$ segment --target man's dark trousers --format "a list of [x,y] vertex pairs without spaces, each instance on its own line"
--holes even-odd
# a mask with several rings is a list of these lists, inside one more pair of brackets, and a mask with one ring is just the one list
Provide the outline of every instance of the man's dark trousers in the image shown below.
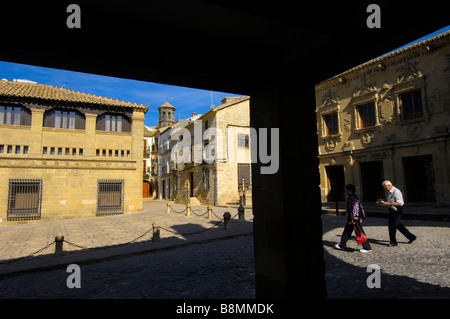
[[407,229],[401,222],[401,220],[403,212],[403,208],[400,206],[396,206],[397,210],[398,211],[393,211],[389,208],[389,225],[388,223],[390,242],[392,244],[397,244],[396,236],[396,232],[397,228],[409,241],[413,240],[417,237],[407,230]]

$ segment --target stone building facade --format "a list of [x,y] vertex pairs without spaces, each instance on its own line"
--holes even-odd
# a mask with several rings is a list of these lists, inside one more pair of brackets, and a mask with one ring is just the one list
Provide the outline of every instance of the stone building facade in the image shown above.
[[152,198],[156,195],[157,187],[157,171],[156,173],[157,158],[156,135],[158,131],[156,127],[149,127],[144,125],[144,148],[143,155],[144,159],[143,162],[143,198]]
[[365,201],[374,201],[385,196],[381,185],[382,179],[388,179],[403,191],[407,202],[450,204],[450,156],[449,151],[450,95],[450,31],[375,59],[344,72],[316,85],[316,107],[319,150],[322,201],[344,200],[344,184],[351,183],[356,185],[358,195]]
[[148,108],[144,105],[121,101],[28,81],[14,81],[0,80],[0,197],[0,217],[4,224],[29,220],[52,220],[138,212],[142,210],[143,133],[144,125],[144,115]]
[[[251,184],[250,121],[249,107],[250,96],[224,98],[221,105],[213,108],[186,126],[192,136],[191,155],[197,146],[202,155],[202,159],[196,161],[191,159],[190,163],[178,164],[176,171],[176,187],[177,191],[176,202],[182,202],[188,197],[203,204],[218,205],[227,205],[239,203],[242,189],[242,179],[245,179],[247,206],[251,201]],[[197,142],[199,133],[202,137],[201,144]]]
[[[160,198],[170,199],[183,204],[189,201],[193,205],[203,204],[218,205],[227,205],[239,203],[242,189],[242,179],[245,178],[246,200],[248,206],[251,202],[251,169],[249,96],[225,98],[219,106],[213,108],[204,114],[193,114],[191,118],[174,122],[168,126],[159,129],[158,137],[158,179]],[[188,141],[186,145],[182,143]]]

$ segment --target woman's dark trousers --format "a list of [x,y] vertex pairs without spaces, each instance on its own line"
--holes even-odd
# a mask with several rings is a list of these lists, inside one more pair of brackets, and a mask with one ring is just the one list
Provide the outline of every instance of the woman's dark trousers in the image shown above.
[[[367,236],[364,231],[363,227],[359,221],[355,221],[355,224],[353,224],[351,219],[347,219],[347,223],[342,234],[340,243],[340,247],[344,249],[347,249],[346,244],[348,240],[355,229],[355,232],[356,236],[360,236],[360,230]],[[371,250],[371,247],[368,239],[362,245],[363,249],[367,250]]]

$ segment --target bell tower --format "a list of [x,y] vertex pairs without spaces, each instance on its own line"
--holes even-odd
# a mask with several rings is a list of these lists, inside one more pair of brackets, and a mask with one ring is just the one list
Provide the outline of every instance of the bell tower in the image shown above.
[[159,113],[159,117],[158,128],[160,128],[169,126],[174,123],[175,117],[175,108],[171,104],[166,101],[164,104],[159,107],[158,106]]

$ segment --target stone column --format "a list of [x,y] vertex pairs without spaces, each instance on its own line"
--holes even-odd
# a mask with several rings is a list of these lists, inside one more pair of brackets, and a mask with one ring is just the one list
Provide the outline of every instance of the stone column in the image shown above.
[[42,137],[43,119],[45,111],[44,109],[31,108],[32,116],[31,126],[30,137],[29,156],[42,156]]
[[[132,185],[126,187],[130,193],[130,200],[129,205],[134,207],[134,211],[142,211],[143,177],[143,150],[144,144],[143,140],[144,136],[144,112],[137,109],[133,111],[132,122],[132,142],[131,159],[136,162],[136,170],[133,175]],[[128,189],[132,186],[132,190]]]
[[92,159],[96,157],[95,140],[96,126],[96,122],[97,114],[93,114],[87,113],[85,115],[86,120],[85,125],[85,140],[84,157],[87,159]]
[[294,299],[326,297],[325,268],[323,257],[324,252],[322,240],[321,205],[318,163],[318,145],[316,131],[315,99],[314,82],[307,80],[302,84],[297,76],[295,82],[288,82],[294,77],[287,77],[284,83],[268,83],[268,87],[262,87],[256,92],[252,92],[250,102],[251,126],[255,128],[280,128],[280,160],[278,173],[263,176],[260,170],[262,164],[252,163],[253,206],[254,220],[254,240],[256,283],[256,298],[287,298]]

